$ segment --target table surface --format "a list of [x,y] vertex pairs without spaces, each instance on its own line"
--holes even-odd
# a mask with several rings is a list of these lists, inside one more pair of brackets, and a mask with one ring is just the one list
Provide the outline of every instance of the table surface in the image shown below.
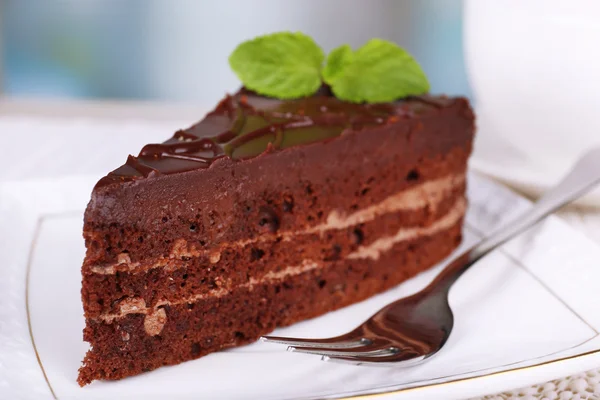
[[[0,117],[26,116],[48,118],[86,118],[111,120],[140,119],[155,121],[162,120],[192,121],[199,118],[208,108],[197,104],[183,104],[144,102],[98,101],[57,101],[22,99],[8,99],[0,97]],[[520,388],[504,393],[489,395],[479,399],[595,399],[600,399],[600,367],[596,370],[588,371],[580,374],[526,388]],[[600,208],[588,208],[577,206],[568,206],[559,211],[558,215],[570,224],[600,244]],[[1,172],[0,174],[0,181],[4,180]],[[28,179],[36,176],[27,176]]]

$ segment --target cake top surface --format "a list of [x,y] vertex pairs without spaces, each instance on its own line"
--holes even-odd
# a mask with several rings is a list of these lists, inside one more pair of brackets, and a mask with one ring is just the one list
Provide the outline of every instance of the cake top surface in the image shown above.
[[313,96],[291,100],[282,100],[260,96],[243,88],[235,94],[226,96],[204,119],[187,129],[178,131],[164,143],[146,145],[137,157],[129,156],[126,163],[99,181],[97,187],[149,177],[207,168],[216,160],[226,156],[236,161],[251,158],[268,151],[274,151],[300,145],[329,140],[339,136],[344,132],[362,130],[366,128],[385,125],[431,113],[440,108],[448,107],[454,100],[446,97],[416,96],[390,103],[372,104],[360,104],[345,102],[332,96],[327,88],[323,87]]

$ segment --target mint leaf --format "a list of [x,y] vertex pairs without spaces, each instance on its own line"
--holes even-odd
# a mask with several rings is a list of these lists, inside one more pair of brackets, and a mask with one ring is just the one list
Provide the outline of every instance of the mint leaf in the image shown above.
[[229,57],[230,66],[242,82],[244,86],[260,94],[281,99],[288,99],[308,96],[315,93],[321,85],[321,78],[320,73],[324,58],[323,50],[310,37],[299,32],[281,32],[258,37],[240,44]]
[[[380,103],[393,101],[406,96],[426,93],[429,89],[429,83],[422,69],[410,54],[392,42],[380,39],[372,39],[350,56],[346,54],[327,58],[333,62],[332,66],[325,66],[325,71],[330,71],[324,77],[331,87],[334,94],[340,99],[352,102]],[[340,63],[340,59],[346,61]]]
[[331,85],[335,80],[343,71],[347,65],[351,64],[354,58],[354,54],[352,48],[346,44],[335,49],[330,52],[327,58],[326,64],[323,70],[322,75],[325,82]]

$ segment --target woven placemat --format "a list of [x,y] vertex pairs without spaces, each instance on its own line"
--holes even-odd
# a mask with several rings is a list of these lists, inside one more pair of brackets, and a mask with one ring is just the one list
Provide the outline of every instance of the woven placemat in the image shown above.
[[600,399],[600,368],[583,373],[566,377],[529,387],[517,389],[505,392],[472,399],[470,400],[531,400],[535,399],[546,400],[585,400]]

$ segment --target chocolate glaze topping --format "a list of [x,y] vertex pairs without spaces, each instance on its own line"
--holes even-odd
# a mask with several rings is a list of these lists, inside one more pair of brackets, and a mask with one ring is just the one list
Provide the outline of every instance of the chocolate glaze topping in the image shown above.
[[236,160],[251,158],[263,153],[305,144],[333,139],[345,132],[360,130],[365,127],[389,124],[450,105],[453,100],[443,97],[421,96],[383,104],[354,104],[341,101],[331,95],[328,88],[324,87],[312,97],[293,100],[282,100],[263,97],[244,89],[232,96],[228,95],[200,122],[185,130],[177,131],[172,138],[161,144],[150,144],[145,146],[137,157],[129,156],[125,164],[99,181],[96,187],[165,174],[170,174],[209,167],[215,160],[226,157]]

